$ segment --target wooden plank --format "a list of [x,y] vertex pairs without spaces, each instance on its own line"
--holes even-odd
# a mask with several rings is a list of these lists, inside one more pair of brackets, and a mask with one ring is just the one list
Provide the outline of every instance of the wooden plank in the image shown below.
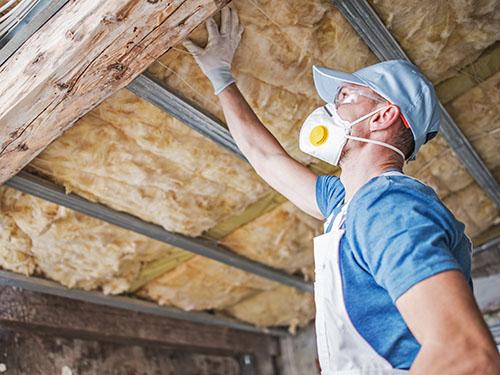
[[34,327],[47,333],[56,332],[60,335],[106,340],[112,342],[146,344],[181,347],[191,350],[214,350],[227,353],[264,353],[268,355],[275,355],[279,352],[276,338],[267,335],[240,331],[228,328],[182,321],[93,304],[50,295],[46,295],[8,286],[0,286],[0,298],[2,305],[0,312],[0,324],[5,327]]
[[82,116],[116,91],[126,85],[156,59],[185,37],[196,27],[230,1],[228,0],[127,0],[105,1],[81,0],[68,3],[28,40],[0,69],[0,184],[16,173]]
[[227,317],[199,311],[187,311],[171,306],[161,306],[155,303],[125,296],[111,296],[95,291],[87,291],[79,289],[68,288],[52,281],[31,276],[26,276],[7,271],[0,270],[0,285],[15,287],[31,291],[85,302],[114,308],[123,309],[130,311],[172,319],[233,329],[248,332],[278,336],[286,336],[289,334],[284,329],[276,328],[267,328],[259,327]]
[[155,374],[238,375],[242,373],[238,357],[234,355],[205,354],[181,350],[150,346],[140,346],[132,344],[120,344],[75,338],[63,337],[35,332],[6,330],[0,328],[0,361],[5,367],[5,374],[61,374],[65,375],[74,374]]

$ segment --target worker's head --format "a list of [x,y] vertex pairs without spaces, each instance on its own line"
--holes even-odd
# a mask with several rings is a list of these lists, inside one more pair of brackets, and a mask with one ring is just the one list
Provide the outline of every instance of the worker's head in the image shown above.
[[431,83],[409,61],[395,60],[373,65],[351,74],[318,67],[313,68],[315,84],[319,94],[327,104],[313,112],[306,121],[301,131],[300,146],[302,150],[332,164],[337,164],[368,144],[377,144],[391,150],[387,155],[401,161],[414,159],[420,146],[436,135],[439,129],[440,111],[438,101]]

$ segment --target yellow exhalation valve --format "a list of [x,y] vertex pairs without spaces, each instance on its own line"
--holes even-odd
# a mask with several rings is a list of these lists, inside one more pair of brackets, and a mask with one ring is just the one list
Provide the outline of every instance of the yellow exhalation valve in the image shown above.
[[309,139],[311,144],[315,146],[318,146],[322,144],[327,140],[328,136],[328,130],[326,126],[322,125],[318,125],[313,128],[310,133]]

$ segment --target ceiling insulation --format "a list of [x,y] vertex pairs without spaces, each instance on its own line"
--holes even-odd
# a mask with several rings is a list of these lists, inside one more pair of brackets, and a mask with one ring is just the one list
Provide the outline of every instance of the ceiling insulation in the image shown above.
[[472,144],[480,153],[489,170],[491,171],[497,180],[500,180],[500,76],[500,72],[493,76],[454,100],[447,107],[449,113],[454,117],[456,121],[467,126],[463,126],[463,131]]
[[[81,119],[30,164],[29,169],[52,179],[67,189],[89,199],[160,225],[168,230],[192,236],[211,236],[238,253],[271,266],[312,278],[312,237],[321,231],[321,223],[301,212],[290,203],[283,203],[244,161],[128,91],[121,90]],[[292,156],[326,174],[336,170],[298,151],[298,133],[304,119],[313,109],[322,104],[314,89],[311,71],[313,63],[350,72],[378,61],[332,4],[327,0],[293,1],[238,0],[233,2],[245,27],[241,45],[236,54],[233,71],[242,92],[263,122]],[[29,196],[2,187],[0,191],[0,267],[26,274],[40,273],[67,286],[88,289],[98,289],[115,294],[133,289],[150,262],[163,262],[183,251]],[[306,324],[315,315],[312,296],[199,256],[193,256],[139,289],[138,296],[187,310],[213,310],[261,326],[288,325],[292,328]],[[409,55],[435,83],[443,81],[477,58],[485,48],[500,37],[498,1],[480,1],[418,2],[374,0],[372,4]],[[418,160],[407,165],[406,172],[431,185],[460,220],[465,221],[468,235],[477,236],[499,221],[497,209],[474,181],[440,136],[422,148]],[[447,103],[447,108],[496,177],[500,178],[498,145],[499,93],[500,78],[498,74]],[[221,120],[223,115],[212,87],[192,58],[181,46],[177,46],[151,65],[147,71],[172,89]],[[198,42],[206,40],[205,30],[201,26],[189,37]]]
[[313,263],[313,248],[311,239],[321,233],[322,225],[320,221],[302,212],[288,201],[279,207],[236,230],[224,238],[221,242],[236,252],[259,262],[293,273],[299,271],[310,279],[313,277],[308,270]]
[[155,300],[162,304],[172,305],[187,310],[222,309],[232,305],[249,295],[260,291],[278,287],[275,283],[256,276],[200,256],[196,256],[172,271],[156,279],[148,284],[140,291],[139,295]]
[[197,236],[226,218],[239,212],[270,189],[253,171],[249,165],[165,113],[126,90],[122,90],[105,101],[98,107],[83,118],[30,164],[31,169],[50,177],[70,191],[77,193],[92,201],[97,201],[117,210],[129,212],[147,221],[162,225],[166,230]]
[[410,2],[402,0],[370,0],[370,2],[387,27],[413,62],[436,84],[454,75],[462,68],[476,59],[484,49],[499,39],[500,31],[500,2],[496,0],[450,0],[446,1],[424,0]]
[[264,327],[275,325],[284,326],[289,326],[289,330],[294,333],[297,327],[304,327],[314,316],[315,312],[313,295],[301,292],[296,289],[284,286],[280,286],[275,289],[250,296],[237,304],[226,309],[225,312],[230,315],[239,319]]
[[2,223],[0,234],[1,241],[0,261],[3,268],[26,274],[31,274],[36,271],[66,286],[89,290],[102,289],[104,293],[116,294],[126,292],[133,281],[138,277],[143,264],[162,257],[177,255],[181,250],[78,213],[35,197],[6,188],[0,188],[0,202],[1,206],[0,219]]

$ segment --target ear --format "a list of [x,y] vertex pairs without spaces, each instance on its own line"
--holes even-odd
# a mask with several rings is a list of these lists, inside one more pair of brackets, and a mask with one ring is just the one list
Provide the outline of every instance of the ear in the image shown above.
[[394,124],[397,123],[400,115],[400,111],[398,107],[389,103],[385,108],[382,109],[371,117],[369,125],[370,125],[370,130],[373,131],[383,130],[387,129]]

